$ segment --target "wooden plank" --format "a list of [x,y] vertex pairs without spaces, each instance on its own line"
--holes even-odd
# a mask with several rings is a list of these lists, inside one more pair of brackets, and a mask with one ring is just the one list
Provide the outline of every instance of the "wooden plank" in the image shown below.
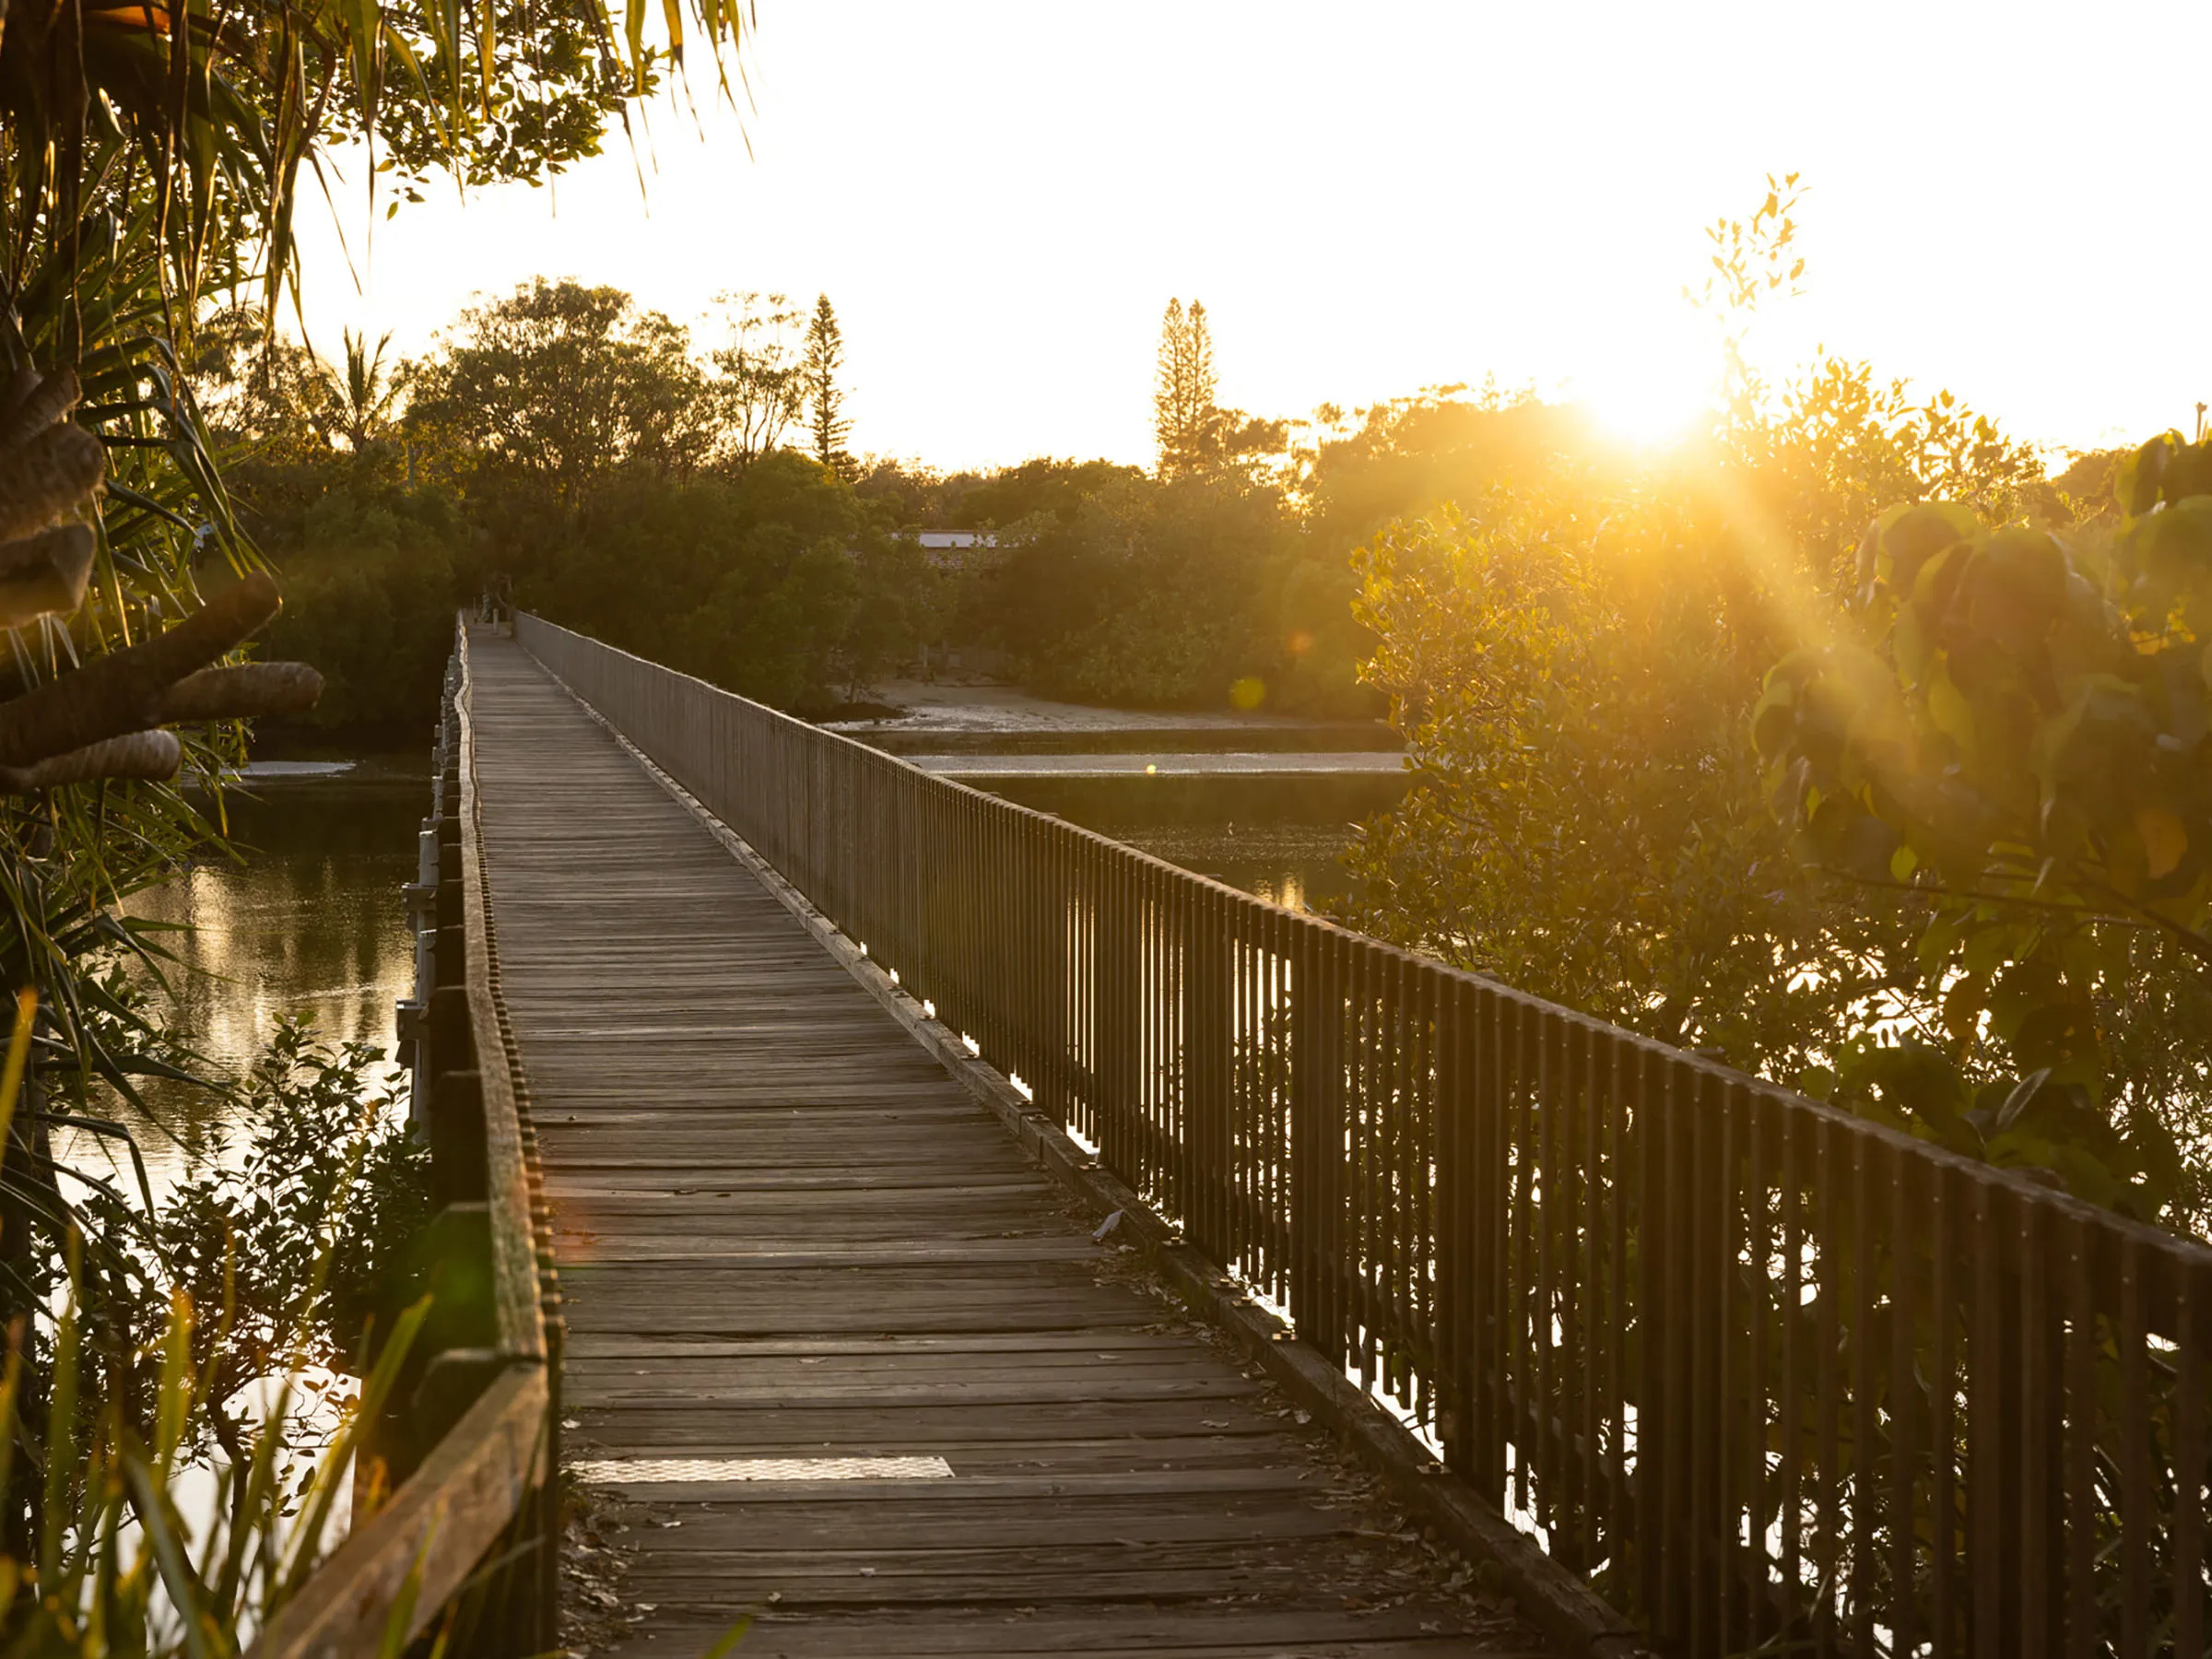
[[[1096,1608],[1070,1617],[996,1609],[922,1617],[850,1618],[792,1616],[776,1609],[756,1619],[738,1651],[750,1659],[822,1659],[865,1654],[871,1659],[935,1659],[940,1655],[991,1655],[993,1659],[1036,1659],[1075,1653],[1142,1659],[1357,1659],[1409,1653],[1424,1659],[1534,1659],[1537,1647],[1470,1641],[1464,1625],[1415,1610],[1282,1612],[1278,1605],[1263,1608],[1220,1609]],[[661,1608],[670,1636],[681,1631],[697,1639],[724,1629],[719,1609],[695,1604]],[[659,1652],[663,1644],[641,1640],[616,1652],[641,1656]]]
[[1088,1368],[1033,1374],[995,1367],[987,1376],[911,1380],[903,1370],[886,1376],[794,1377],[789,1371],[741,1382],[705,1382],[661,1372],[653,1387],[633,1386],[623,1391],[624,1403],[641,1407],[681,1403],[687,1406],[774,1406],[788,1412],[862,1401],[883,1406],[921,1403],[995,1406],[1121,1400],[1211,1400],[1249,1397],[1258,1392],[1253,1384],[1208,1368],[1194,1374],[1180,1371],[1162,1377],[1145,1371],[1103,1376]]
[[[1047,1438],[1054,1426],[1071,1423],[1069,1404],[831,1405],[811,1406],[794,1399],[761,1414],[776,1418],[779,1438],[841,1448],[864,1440],[877,1445],[907,1439],[916,1451],[935,1451],[942,1439]],[[1278,1436],[1282,1423],[1233,1400],[1091,1400],[1084,1404],[1075,1424],[1095,1434],[1146,1434]],[[600,1416],[589,1419],[575,1442],[696,1454],[727,1447],[734,1437],[730,1407],[712,1406],[680,1409],[626,1398],[617,1406],[601,1406],[599,1411],[619,1410],[619,1423]]]

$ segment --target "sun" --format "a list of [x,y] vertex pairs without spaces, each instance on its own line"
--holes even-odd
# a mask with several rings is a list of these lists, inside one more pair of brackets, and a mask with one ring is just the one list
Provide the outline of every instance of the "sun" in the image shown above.
[[1598,429],[1615,441],[1636,449],[1666,449],[1694,435],[1713,404],[1710,376],[1691,355],[1654,349],[1645,354],[1610,356],[1568,384],[1569,400],[1583,408]]

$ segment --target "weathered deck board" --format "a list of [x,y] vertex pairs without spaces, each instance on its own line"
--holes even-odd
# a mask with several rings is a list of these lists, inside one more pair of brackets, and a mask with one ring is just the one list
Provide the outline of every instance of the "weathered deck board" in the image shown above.
[[1040,1654],[1459,1656],[1527,1651],[1535,1640],[1436,1586],[1433,1560],[1397,1536],[1265,1389],[1135,1286],[1012,1142],[735,860],[512,643],[480,633],[472,643],[479,789],[503,983],[530,1083],[558,1232],[569,1326],[565,1390],[570,1459],[942,1456],[950,1479],[639,1484],[621,1488],[661,1524],[636,1527],[625,1594],[641,1610],[620,1653],[694,1653],[748,1610],[763,1609],[741,1655]]

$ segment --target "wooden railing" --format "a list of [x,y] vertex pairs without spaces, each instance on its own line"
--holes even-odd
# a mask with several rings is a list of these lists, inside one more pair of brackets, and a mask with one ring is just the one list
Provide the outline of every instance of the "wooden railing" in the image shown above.
[[2205,1412],[2212,1251],[1739,1074],[1245,895],[525,615],[520,641],[956,1030],[1219,1265],[1291,1316],[1296,1334],[1432,1436],[1446,1464],[1676,1653],[2200,1653],[2205,1650]]
[[348,1537],[264,1631],[254,1651],[269,1659],[324,1659],[383,1653],[395,1626],[410,1639],[438,1627],[455,1654],[528,1655],[556,1648],[559,1357],[562,1328],[525,1088],[499,992],[496,945],[480,845],[466,629],[460,629],[449,675],[418,883],[408,889],[418,937],[417,997],[401,1006],[402,1042],[414,1071],[417,1122],[431,1144],[433,1218],[421,1243],[418,1290],[431,1304],[385,1410],[356,1453],[354,1524]]

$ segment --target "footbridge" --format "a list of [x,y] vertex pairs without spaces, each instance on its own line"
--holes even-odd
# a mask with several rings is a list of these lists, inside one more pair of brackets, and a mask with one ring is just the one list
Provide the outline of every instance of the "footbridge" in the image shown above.
[[481,1651],[543,1652],[564,1583],[568,1642],[629,1654],[701,1653],[747,1618],[739,1655],[1357,1655],[2203,1653],[2208,1251],[1842,1112],[1237,892],[529,617],[463,630],[421,904],[429,976],[417,1064],[456,1261],[477,1263],[477,1324],[429,1328],[352,1538],[265,1652],[335,1652],[381,1618],[418,1630],[465,1605]]

